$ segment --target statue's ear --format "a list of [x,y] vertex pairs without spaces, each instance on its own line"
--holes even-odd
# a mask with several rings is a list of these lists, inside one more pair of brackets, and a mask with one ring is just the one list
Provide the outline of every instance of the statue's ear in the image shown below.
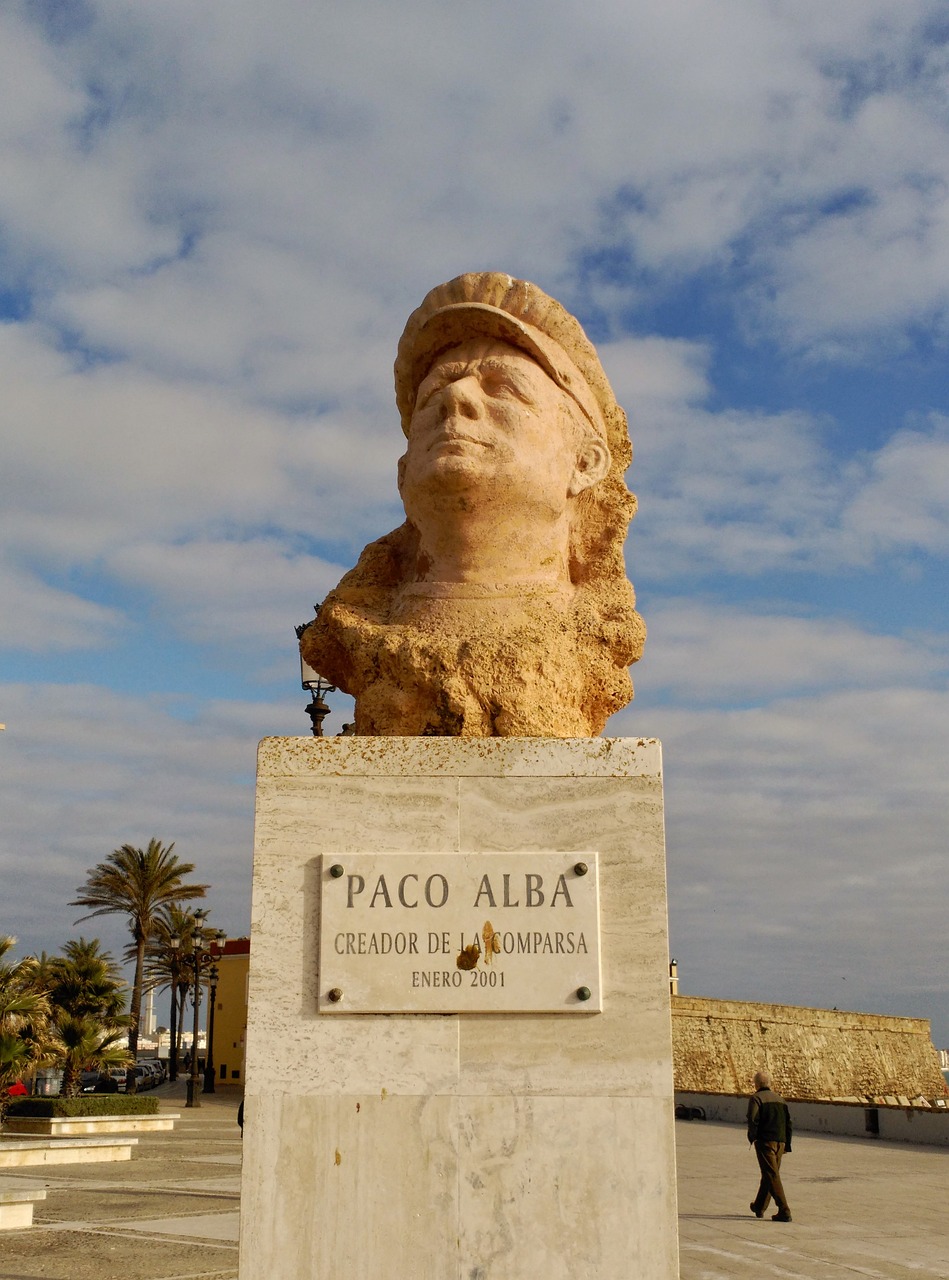
[[568,496],[572,497],[600,482],[608,474],[611,463],[611,454],[605,442],[592,434],[586,436],[578,454],[576,464],[568,488]]

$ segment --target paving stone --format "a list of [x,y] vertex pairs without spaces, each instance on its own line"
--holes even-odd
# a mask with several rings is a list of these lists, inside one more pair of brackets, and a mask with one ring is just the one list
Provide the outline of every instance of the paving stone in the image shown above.
[[678,1122],[676,1129],[680,1227],[680,1280],[882,1280],[945,1280],[949,1275],[949,1235],[945,1223],[945,1206],[949,1192],[949,1153],[944,1149],[866,1139],[796,1133],[793,1151],[782,1163],[782,1177],[794,1220],[787,1224],[755,1219],[747,1208],[759,1183],[757,1163],[741,1126]]
[[[782,1225],[753,1218],[747,1207],[757,1187],[757,1164],[740,1126],[702,1122],[676,1124],[681,1280],[945,1280],[949,1275],[949,1240],[944,1209],[949,1197],[949,1151],[935,1147],[803,1133],[795,1137],[794,1150],[782,1166],[794,1221]],[[36,1204],[34,1227],[4,1232],[0,1246],[0,1280],[238,1280],[236,1236],[239,1190],[240,1137],[236,1124],[237,1097],[214,1095],[190,1118],[188,1135],[145,1135],[131,1162],[118,1166],[62,1166],[7,1176],[4,1183],[46,1188],[47,1199]],[[160,1092],[163,1104],[177,1110],[183,1101],[173,1085]]]

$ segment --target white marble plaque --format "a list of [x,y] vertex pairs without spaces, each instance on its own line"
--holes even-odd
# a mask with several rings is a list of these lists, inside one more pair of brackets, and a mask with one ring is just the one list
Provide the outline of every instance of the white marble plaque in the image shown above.
[[321,877],[319,1012],[328,1014],[509,1012],[592,1013],[602,1010],[599,933],[598,868],[597,853],[454,853],[323,855]]

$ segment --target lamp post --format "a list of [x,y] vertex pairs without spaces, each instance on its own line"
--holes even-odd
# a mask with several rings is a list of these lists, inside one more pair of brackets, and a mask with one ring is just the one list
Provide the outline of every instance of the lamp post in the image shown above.
[[199,1017],[200,1007],[200,985],[202,957],[202,948],[204,944],[204,922],[208,914],[207,910],[197,909],[193,914],[194,924],[191,937],[192,947],[193,979],[193,1030],[191,1050],[191,1068],[187,1086],[187,1094],[186,1107],[200,1107],[198,1059]]
[[[334,692],[336,687],[326,680],[304,660],[301,653],[300,659],[301,673],[301,687],[312,694],[311,702],[305,708],[311,719],[313,736],[323,736],[323,721],[331,710],[324,698],[325,694]],[[317,620],[313,618],[309,622],[295,626],[295,631],[299,642],[307,628]],[[320,605],[314,605],[315,612],[318,616]]]
[[169,969],[171,977],[170,990],[171,997],[170,1020],[169,1068],[168,1077],[171,1082],[177,1081],[178,1075],[178,1059],[177,1054],[178,1032],[178,989],[180,972],[179,968],[180,960],[179,950],[180,946],[180,938],[173,934],[168,940],[168,944],[170,955]]
[[212,963],[208,975],[209,983],[209,1012],[206,1025],[207,1039],[206,1065],[205,1069],[203,1093],[215,1093],[214,1034],[214,1026],[217,988],[219,979],[219,971],[217,963],[223,955],[227,936],[225,930],[218,930],[210,938],[211,950],[206,958]]
[[207,1048],[203,1092],[207,1094],[215,1092],[215,1069],[213,1052],[214,1038],[214,1025],[217,987],[219,978],[219,971],[216,963],[212,963],[209,973],[209,1011],[207,1025]]

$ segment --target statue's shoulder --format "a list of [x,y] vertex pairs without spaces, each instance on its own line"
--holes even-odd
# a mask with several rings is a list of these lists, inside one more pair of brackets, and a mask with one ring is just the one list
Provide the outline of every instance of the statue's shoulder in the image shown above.
[[387,633],[392,599],[406,576],[415,530],[408,523],[367,545],[355,565],[325,597],[314,621],[305,631],[301,640],[301,652],[307,662],[340,689],[358,698],[376,667],[378,653]]
[[397,529],[370,543],[365,547],[353,569],[347,573],[327,599],[327,604],[333,599],[352,605],[361,602],[376,601],[380,595],[388,595],[404,582],[414,559],[418,536],[413,527],[407,522]]

